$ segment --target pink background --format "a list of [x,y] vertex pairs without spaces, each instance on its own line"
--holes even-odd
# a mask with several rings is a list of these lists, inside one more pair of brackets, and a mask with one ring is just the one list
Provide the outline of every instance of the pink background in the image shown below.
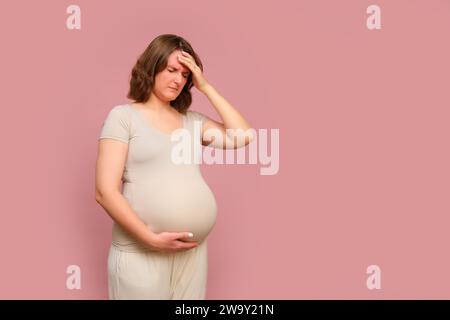
[[[98,135],[105,116],[113,106],[127,102],[128,77],[137,57],[155,36],[172,32],[188,39],[203,60],[206,79],[244,115],[255,128],[280,128],[280,169],[276,176],[260,176],[260,165],[202,165],[203,175],[218,199],[218,221],[208,240],[209,256],[208,299],[343,299],[450,298],[449,220],[449,147],[450,4],[447,0],[246,1],[7,1],[0,12],[2,104],[2,197],[0,299],[107,299],[106,261],[112,221],[94,199],[94,177]],[[81,267],[82,290],[66,289],[66,267],[73,264]],[[81,6],[81,30],[66,29],[67,8],[71,3]],[[192,108],[218,120],[216,112],[204,96],[195,89]],[[382,30],[366,29],[367,7],[372,4],[380,5]],[[368,290],[366,268],[373,263],[381,267],[381,290]]]

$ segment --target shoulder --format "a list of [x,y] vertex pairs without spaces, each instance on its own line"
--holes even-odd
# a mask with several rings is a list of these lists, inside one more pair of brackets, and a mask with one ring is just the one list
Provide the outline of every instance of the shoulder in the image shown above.
[[106,117],[105,122],[115,123],[119,123],[126,126],[129,126],[131,120],[130,107],[129,105],[125,104],[118,104],[120,105],[115,105],[111,108],[109,110]]
[[199,112],[192,110],[187,110],[186,115],[189,119],[203,121],[207,119],[207,116]]
[[122,118],[126,119],[129,118],[130,110],[130,106],[127,104],[120,104],[112,107],[108,112],[108,116],[113,117]]
[[127,104],[120,104],[112,107],[109,112],[112,113],[116,113],[121,114],[128,113],[129,111],[130,106]]

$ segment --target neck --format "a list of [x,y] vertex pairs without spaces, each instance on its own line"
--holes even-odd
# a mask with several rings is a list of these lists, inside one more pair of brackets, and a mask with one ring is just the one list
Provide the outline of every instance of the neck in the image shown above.
[[174,111],[175,109],[170,105],[170,101],[165,101],[160,99],[155,95],[152,93],[148,101],[144,103],[141,103],[144,107],[153,110],[157,112],[166,111]]

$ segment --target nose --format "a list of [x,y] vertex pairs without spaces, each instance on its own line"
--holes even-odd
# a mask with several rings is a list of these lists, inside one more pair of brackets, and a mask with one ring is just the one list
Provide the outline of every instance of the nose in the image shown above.
[[183,76],[181,74],[177,74],[175,78],[175,82],[178,86],[179,85],[181,84],[183,80]]

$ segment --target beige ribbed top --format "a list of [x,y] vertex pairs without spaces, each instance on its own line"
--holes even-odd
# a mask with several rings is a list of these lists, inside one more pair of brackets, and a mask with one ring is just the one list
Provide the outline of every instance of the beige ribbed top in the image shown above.
[[[213,193],[205,182],[199,169],[199,165],[193,162],[188,164],[176,164],[171,159],[172,148],[180,142],[171,141],[171,135],[163,132],[152,126],[135,107],[129,104],[113,106],[104,122],[99,138],[110,138],[128,144],[128,153],[124,170],[122,177],[123,187],[122,193],[138,216],[155,232],[172,231],[177,232],[188,231],[194,234],[194,240],[201,242],[205,239],[215,224],[217,211],[216,201]],[[183,117],[184,128],[190,132],[193,139],[192,148],[194,143],[201,144],[200,135],[194,136],[194,121],[203,121],[206,116],[194,111],[188,111]],[[121,228],[118,224],[114,223],[112,232],[113,242],[125,245],[137,242]],[[202,149],[197,144],[197,151]]]

